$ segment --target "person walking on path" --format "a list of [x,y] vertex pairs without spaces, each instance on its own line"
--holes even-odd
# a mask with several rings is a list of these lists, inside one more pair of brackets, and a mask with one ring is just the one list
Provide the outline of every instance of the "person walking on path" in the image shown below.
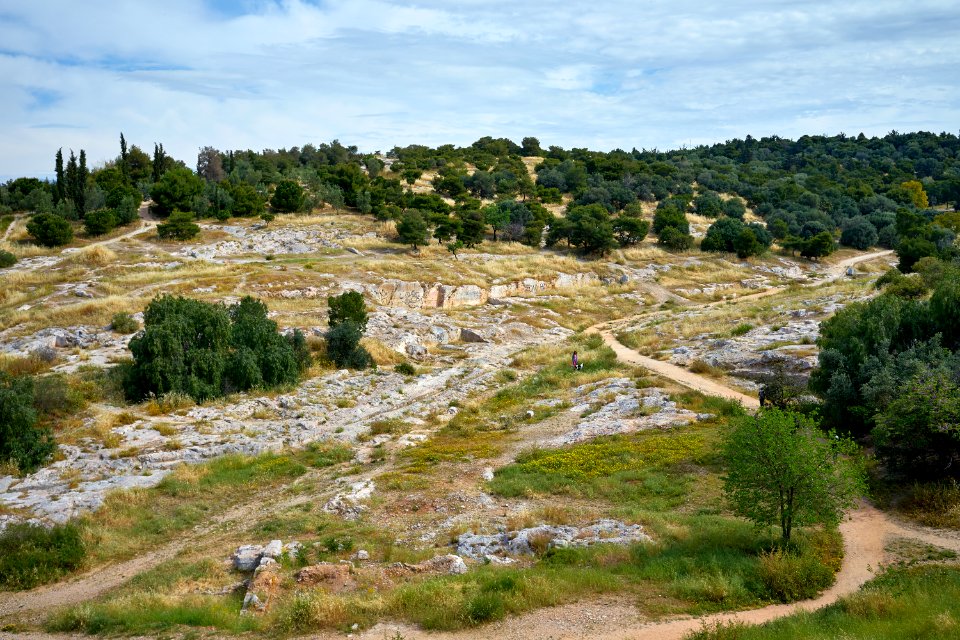
[[578,354],[577,350],[572,353],[572,366],[574,370],[582,370],[583,364],[579,362]]

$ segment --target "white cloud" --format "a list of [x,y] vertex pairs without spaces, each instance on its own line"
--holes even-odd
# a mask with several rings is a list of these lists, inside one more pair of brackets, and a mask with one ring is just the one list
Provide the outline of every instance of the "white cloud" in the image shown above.
[[692,0],[556,2],[347,0],[222,3],[228,13],[196,0],[168,0],[161,6],[132,0],[76,2],[57,0],[27,3],[0,0],[0,123],[0,176],[49,173],[56,148],[85,148],[94,163],[116,155],[119,131],[149,151],[155,141],[192,165],[198,146],[263,149],[336,139],[372,150],[412,143],[468,143],[484,135],[519,137],[536,134],[544,144],[601,148],[666,148],[752,135],[848,132],[882,134],[889,130],[955,130],[960,108],[957,86],[960,81],[960,14],[951,1],[919,0],[908,5],[894,0],[699,3]]

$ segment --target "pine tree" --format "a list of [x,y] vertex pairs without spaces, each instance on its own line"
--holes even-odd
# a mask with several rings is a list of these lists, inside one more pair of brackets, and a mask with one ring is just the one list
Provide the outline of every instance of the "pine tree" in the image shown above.
[[63,159],[62,148],[57,150],[55,164],[56,182],[54,192],[54,196],[55,204],[61,202],[65,197],[65,190],[66,186]]

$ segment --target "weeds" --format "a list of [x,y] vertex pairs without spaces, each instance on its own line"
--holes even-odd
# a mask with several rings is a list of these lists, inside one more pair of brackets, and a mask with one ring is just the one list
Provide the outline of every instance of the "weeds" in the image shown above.
[[7,527],[0,535],[0,589],[11,590],[23,590],[54,581],[82,567],[86,560],[86,547],[79,528],[73,524],[57,525],[50,528],[31,524],[15,524]]

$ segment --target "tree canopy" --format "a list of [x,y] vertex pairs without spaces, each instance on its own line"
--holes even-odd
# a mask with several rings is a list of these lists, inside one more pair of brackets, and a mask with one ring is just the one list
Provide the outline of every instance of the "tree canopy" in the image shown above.
[[852,441],[824,434],[804,415],[777,409],[762,409],[754,416],[745,416],[735,420],[724,437],[722,447],[725,462],[724,491],[735,512],[751,520],[760,527],[779,526],[783,543],[789,542],[795,527],[816,524],[835,526],[839,523],[843,512],[864,490],[863,470],[854,459],[857,449]]

